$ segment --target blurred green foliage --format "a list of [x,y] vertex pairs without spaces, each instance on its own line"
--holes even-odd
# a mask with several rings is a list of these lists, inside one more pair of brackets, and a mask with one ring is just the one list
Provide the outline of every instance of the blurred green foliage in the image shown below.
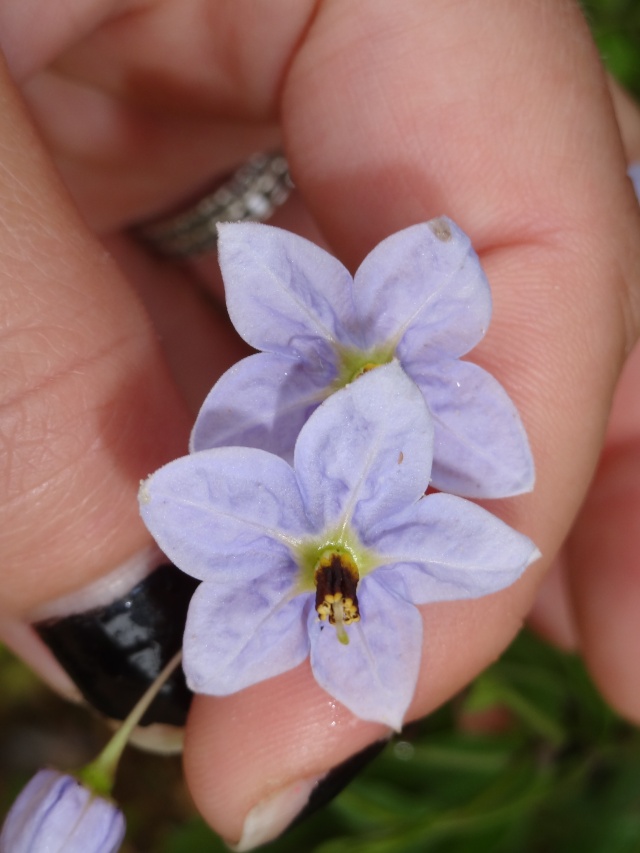
[[623,85],[640,98],[640,3],[636,0],[583,0],[582,5],[605,63]]
[[395,741],[316,821],[299,828],[298,835],[264,848],[271,853],[307,850],[317,853],[490,853],[586,853],[629,853],[640,850],[640,732],[616,718],[596,693],[578,660],[553,650],[524,632],[500,660],[466,692]]
[[[475,853],[637,853],[640,849],[640,731],[618,718],[599,697],[578,658],[558,652],[524,631],[500,660],[461,694],[427,719],[409,727],[329,806],[263,850],[267,853]],[[67,769],[89,759],[107,736],[101,723],[53,696],[7,654],[0,661],[0,692],[4,697],[1,719],[0,752],[11,742],[10,781],[0,786],[0,807],[7,810],[17,790],[40,764],[50,762]],[[129,829],[125,851],[143,853],[223,853],[227,849],[197,816],[182,782],[179,760],[149,755],[130,749],[121,768],[115,795],[126,811]],[[5,728],[9,712],[14,718],[10,732]],[[32,742],[36,730],[40,745]]]
[[[276,842],[264,848],[265,853],[521,853],[638,853],[640,849],[640,733],[616,717],[598,696],[578,659],[560,653],[524,632],[499,661],[460,696],[394,741],[332,804]],[[86,712],[55,697],[0,646],[0,814],[5,813],[19,789],[39,766],[49,763],[68,770],[92,758],[106,738],[105,727]],[[127,813],[129,832],[124,850],[133,853],[224,853],[227,849],[197,816],[184,786],[179,760],[150,756],[132,749],[127,753],[119,774],[116,795]],[[640,97],[640,0],[584,0],[584,7],[605,63],[627,88]]]

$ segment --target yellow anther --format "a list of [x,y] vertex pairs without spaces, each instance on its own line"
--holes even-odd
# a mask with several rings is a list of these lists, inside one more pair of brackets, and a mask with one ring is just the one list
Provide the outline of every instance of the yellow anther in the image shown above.
[[354,380],[358,378],[368,372],[380,366],[380,364],[375,362],[367,362],[356,372],[353,378]]

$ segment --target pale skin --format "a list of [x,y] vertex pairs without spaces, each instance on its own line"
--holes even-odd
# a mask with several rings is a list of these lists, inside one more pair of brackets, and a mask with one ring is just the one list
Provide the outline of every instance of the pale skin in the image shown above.
[[[554,638],[578,645],[607,699],[632,719],[640,721],[637,662],[640,645],[640,535],[632,522],[640,509],[640,409],[636,394],[640,355],[628,361],[609,421],[610,401],[640,329],[640,216],[626,173],[626,157],[604,75],[579,10],[564,0],[399,0],[172,0],[139,2],[8,0],[0,6],[0,39],[11,73],[0,74],[0,235],[3,388],[0,534],[3,622],[9,627],[41,605],[114,569],[150,540],[135,510],[138,481],[164,462],[184,453],[194,410],[214,378],[245,352],[219,312],[202,297],[199,282],[214,277],[210,261],[183,269],[155,262],[122,228],[168,209],[256,151],[283,141],[300,195],[277,222],[323,239],[352,269],[380,239],[404,226],[445,213],[470,234],[488,273],[494,296],[494,319],[487,338],[472,356],[499,377],[517,403],[531,438],[538,478],[534,493],[490,506],[538,545],[544,556],[513,589],[477,601],[425,607],[424,670],[408,717],[422,716],[455,692],[503,650],[529,613],[545,571],[557,558],[567,585],[566,609],[539,605],[535,617]],[[256,803],[300,779],[320,775],[384,733],[382,727],[357,720],[322,693],[306,666],[226,699],[197,697],[188,725],[184,766],[197,805],[214,828],[232,842],[240,837],[245,816]],[[640,126],[634,106],[621,100],[618,112],[629,155],[640,157]],[[136,290],[162,334],[165,354]],[[42,142],[29,126],[29,111],[41,129]],[[26,96],[26,110],[10,78]],[[34,653],[42,670],[52,665]]]

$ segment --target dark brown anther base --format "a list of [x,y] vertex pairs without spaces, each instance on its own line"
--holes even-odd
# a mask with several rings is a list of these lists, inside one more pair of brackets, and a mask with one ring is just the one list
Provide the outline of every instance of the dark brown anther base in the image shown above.
[[[356,592],[359,576],[357,569],[352,560],[342,554],[335,553],[326,556],[321,559],[315,571],[316,597],[315,602],[316,610],[321,620],[328,620],[333,626],[337,621],[347,624],[360,620],[358,601]],[[336,615],[337,605],[340,609],[341,617],[336,621]]]

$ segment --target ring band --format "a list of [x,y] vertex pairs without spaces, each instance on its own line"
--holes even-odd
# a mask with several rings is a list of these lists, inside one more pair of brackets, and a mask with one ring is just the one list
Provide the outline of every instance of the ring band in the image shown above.
[[157,252],[166,256],[184,259],[214,251],[217,243],[216,223],[234,221],[267,221],[277,208],[285,202],[293,187],[286,159],[281,152],[255,154],[235,172],[229,180],[202,198],[194,205],[172,216],[146,224],[138,229],[139,236]]

